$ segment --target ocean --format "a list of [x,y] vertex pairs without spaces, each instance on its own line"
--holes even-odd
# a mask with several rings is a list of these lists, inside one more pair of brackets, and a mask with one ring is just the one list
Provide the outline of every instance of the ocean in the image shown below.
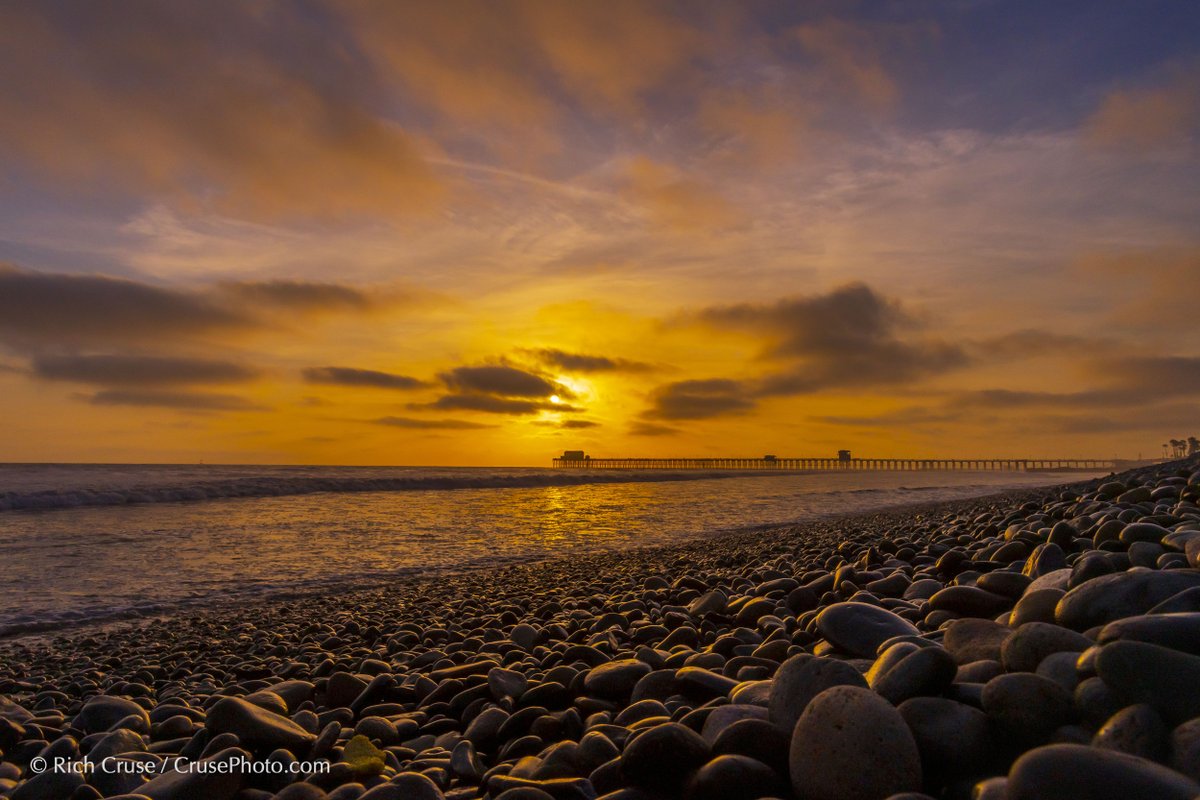
[[816,517],[978,496],[1014,488],[1059,484],[1091,476],[1081,474],[979,472],[780,473],[568,472],[546,469],[0,464],[0,560],[3,564],[7,589],[0,597],[0,637],[162,614],[182,609],[385,584],[412,576],[676,542],[734,529],[801,522]]

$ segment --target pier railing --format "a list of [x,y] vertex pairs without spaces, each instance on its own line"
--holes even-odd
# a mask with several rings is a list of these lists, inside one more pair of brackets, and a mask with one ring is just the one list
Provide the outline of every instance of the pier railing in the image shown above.
[[1146,463],[1113,459],[996,458],[966,459],[782,458],[577,458],[553,458],[553,467],[562,469],[679,470],[867,471],[1089,471],[1115,471]]

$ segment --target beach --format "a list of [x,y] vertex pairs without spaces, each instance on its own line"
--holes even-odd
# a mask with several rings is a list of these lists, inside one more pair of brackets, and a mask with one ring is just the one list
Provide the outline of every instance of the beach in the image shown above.
[[502,798],[506,800],[681,798],[895,798],[1194,798],[1200,791],[1200,467],[1194,458],[1087,482],[807,521],[801,524],[449,574],[399,578],[392,584],[274,599],[5,641],[0,669],[0,781],[11,798],[240,799]]

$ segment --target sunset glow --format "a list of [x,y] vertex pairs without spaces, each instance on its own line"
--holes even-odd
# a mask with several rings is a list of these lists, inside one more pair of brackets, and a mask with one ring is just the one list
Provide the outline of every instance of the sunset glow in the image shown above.
[[1192,330],[1200,288],[1200,29],[1190,4],[1024,3],[925,3],[381,3],[339,0],[306,4],[151,3],[118,19],[101,4],[6,4],[0,15],[0,391],[6,461],[544,465],[564,448],[620,456],[833,455],[840,447],[875,456],[1153,456],[1168,437],[1194,432],[1200,388],[1200,346]]

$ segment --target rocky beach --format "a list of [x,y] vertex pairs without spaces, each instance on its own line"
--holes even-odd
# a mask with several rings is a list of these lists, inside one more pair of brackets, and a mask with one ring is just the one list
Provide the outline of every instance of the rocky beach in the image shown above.
[[322,800],[567,800],[582,799],[1011,800],[1193,800],[1200,793],[1200,459],[1194,458],[1082,483],[729,534],[684,544],[601,553],[225,609],[0,642],[0,789],[14,800]]

